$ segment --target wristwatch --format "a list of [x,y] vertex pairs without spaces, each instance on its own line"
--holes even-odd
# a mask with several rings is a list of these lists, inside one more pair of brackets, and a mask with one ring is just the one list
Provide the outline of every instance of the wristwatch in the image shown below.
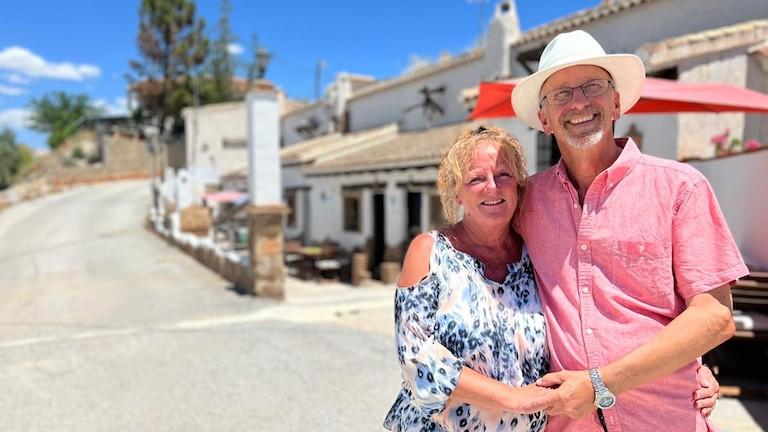
[[597,408],[604,409],[608,409],[614,406],[617,397],[609,390],[605,386],[599,373],[597,368],[590,368],[589,373],[590,378],[595,394],[594,404]]

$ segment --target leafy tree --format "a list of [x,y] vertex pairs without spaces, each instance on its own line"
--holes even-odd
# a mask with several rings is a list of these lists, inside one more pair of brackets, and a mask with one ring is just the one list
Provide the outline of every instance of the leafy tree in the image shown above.
[[224,102],[238,99],[233,87],[233,78],[236,66],[235,60],[229,50],[231,45],[236,41],[236,36],[232,33],[229,22],[229,17],[232,8],[229,0],[222,0],[221,7],[221,14],[218,22],[217,31],[217,37],[212,47],[207,71],[210,78],[203,80],[204,90],[203,97],[206,103]]
[[94,107],[87,94],[71,94],[58,91],[56,92],[48,93],[39,98],[32,99],[29,105],[32,111],[30,124],[34,129],[48,133],[48,143],[51,149],[55,149],[76,132],[82,122],[90,116],[100,115],[101,111]]
[[35,155],[32,149],[26,145],[17,143],[17,148],[19,152],[21,162],[19,167],[18,174],[19,176],[23,175],[31,169],[36,160]]
[[11,183],[14,177],[18,172],[22,162],[20,153],[16,141],[15,135],[13,131],[9,129],[4,129],[0,134],[0,190],[8,187]]
[[132,60],[129,64],[135,75],[127,77],[134,85],[134,89],[142,103],[144,110],[136,115],[140,120],[148,117],[154,119],[159,126],[161,134],[166,132],[167,119],[173,119],[175,128],[181,127],[180,114],[182,108],[192,103],[192,79],[193,71],[204,63],[209,49],[209,42],[204,33],[205,20],[196,17],[196,6],[192,0],[142,0],[139,13],[140,21],[138,44],[141,61]]

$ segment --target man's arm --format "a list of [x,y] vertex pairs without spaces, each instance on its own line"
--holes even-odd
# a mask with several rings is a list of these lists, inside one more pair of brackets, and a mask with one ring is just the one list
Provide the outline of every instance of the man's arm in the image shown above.
[[[670,374],[693,361],[705,353],[732,337],[735,331],[735,326],[732,316],[732,305],[730,283],[707,292],[696,295],[686,301],[688,307],[652,339],[620,359],[599,368],[600,373],[607,388],[617,395],[632,388]],[[554,415],[567,415],[574,418],[583,417],[594,410],[594,393],[587,371],[563,371],[546,375],[537,384],[545,386],[559,386],[558,390],[547,396],[548,413]]]

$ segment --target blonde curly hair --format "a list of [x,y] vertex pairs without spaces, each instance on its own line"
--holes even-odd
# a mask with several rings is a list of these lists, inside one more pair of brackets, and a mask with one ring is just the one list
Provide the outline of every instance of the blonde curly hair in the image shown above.
[[464,131],[446,151],[440,163],[437,184],[442,206],[443,214],[448,223],[453,224],[457,222],[457,215],[459,206],[457,200],[458,191],[478,147],[482,142],[491,141],[497,144],[501,155],[511,167],[518,186],[518,208],[522,202],[527,182],[527,175],[525,159],[522,147],[518,140],[503,129],[496,127],[480,126],[475,129]]

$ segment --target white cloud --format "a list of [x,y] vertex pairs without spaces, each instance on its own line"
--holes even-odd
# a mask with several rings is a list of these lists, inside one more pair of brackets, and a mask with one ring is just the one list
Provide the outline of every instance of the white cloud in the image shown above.
[[8,86],[0,84],[0,94],[4,95],[13,96],[20,95],[26,93],[26,90],[22,88],[10,86]]
[[236,56],[242,54],[244,51],[244,47],[236,43],[232,43],[227,46],[227,51],[232,55]]
[[16,73],[12,73],[5,76],[5,79],[9,82],[13,84],[17,84],[22,85],[30,83],[32,79],[21,75]]
[[0,51],[0,69],[4,69],[29,77],[35,77],[68,80],[81,81],[86,78],[95,77],[100,76],[101,72],[98,66],[87,64],[75,64],[68,62],[57,63],[49,62],[40,56],[22,47],[16,46],[11,46]]
[[409,73],[428,66],[434,62],[428,58],[420,56],[416,54],[411,54],[410,56],[408,65],[405,68],[402,73],[404,74]]
[[103,109],[107,115],[128,115],[127,100],[125,97],[118,97],[113,99],[111,103],[105,99],[98,99],[94,101],[94,105],[99,108]]
[[0,111],[0,125],[10,128],[15,129],[28,127],[28,121],[31,114],[31,110],[20,108],[13,108]]

